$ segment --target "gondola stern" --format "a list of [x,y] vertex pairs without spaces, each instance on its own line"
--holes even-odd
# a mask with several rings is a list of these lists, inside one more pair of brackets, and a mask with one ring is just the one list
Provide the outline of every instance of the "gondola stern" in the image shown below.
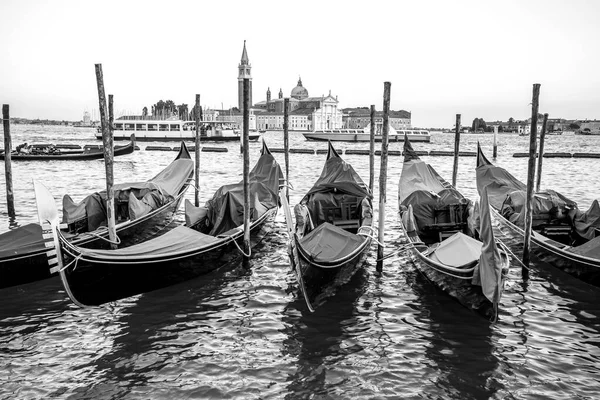
[[177,159],[191,159],[191,156],[189,151],[184,141],[182,141],[181,144],[179,152],[176,158]]
[[415,150],[414,150],[410,141],[407,134],[405,133],[403,148],[404,150],[404,162],[407,162],[411,160],[420,160],[420,159]]
[[487,159],[482,150],[479,142],[478,140],[477,147],[477,155],[476,166],[477,168],[483,166],[488,165],[492,165],[492,163]]
[[338,157],[336,158],[341,158],[339,154],[334,147],[331,141],[332,140],[328,140],[328,147],[327,160],[329,160],[331,158]]

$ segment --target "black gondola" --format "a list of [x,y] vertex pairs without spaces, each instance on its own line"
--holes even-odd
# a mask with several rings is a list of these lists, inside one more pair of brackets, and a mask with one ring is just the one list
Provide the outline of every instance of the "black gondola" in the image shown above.
[[335,292],[336,288],[349,281],[358,268],[362,266],[365,255],[370,246],[372,237],[372,194],[350,164],[346,163],[329,143],[327,158],[321,175],[312,188],[295,207],[295,227],[292,222],[291,213],[286,201],[284,206],[290,239],[288,246],[289,256],[297,278],[300,290],[306,301],[308,308],[312,311]]
[[[600,203],[595,199],[587,212],[581,212],[575,202],[552,190],[547,190],[542,192],[534,193],[532,216],[533,220],[531,236],[531,252],[539,259],[591,285],[600,286]],[[490,203],[495,217],[500,223],[504,232],[513,239],[518,239],[522,244],[524,237],[525,195],[527,187],[506,170],[493,164],[487,159],[478,144],[478,151],[476,173],[477,186],[480,191],[486,187],[490,197]]]
[[[149,181],[123,183],[115,185],[116,234],[119,240],[118,247],[125,247],[145,240],[161,233],[170,225],[193,177],[193,161],[184,143],[175,159],[163,170]],[[0,288],[22,284],[48,278],[57,272],[57,267],[48,268],[46,254],[53,246],[51,238],[42,238],[42,229],[39,224],[30,224],[0,234]],[[99,191],[88,196],[79,203],[75,203],[68,194],[63,197],[63,217],[61,227],[62,234],[73,244],[81,247],[98,248],[109,248],[108,231],[106,227],[106,191]]]
[[[195,207],[186,199],[186,223],[175,228],[160,236],[126,248],[114,250],[102,250],[82,248],[69,242],[57,228],[57,214],[55,205],[46,188],[36,182],[35,187],[40,219],[50,223],[57,250],[56,258],[62,282],[71,300],[80,306],[100,304],[167,286],[191,278],[218,268],[223,258],[236,251],[243,239],[243,182],[222,186],[203,207]],[[281,169],[264,143],[262,154],[250,174],[251,221],[250,230],[253,235],[258,234],[264,224],[275,216],[278,206]]]
[[[399,209],[402,231],[408,242],[403,248],[410,251],[416,266],[430,281],[468,308],[491,319],[495,318],[509,264],[508,252],[502,243],[498,243],[498,249],[494,240],[486,194],[480,192],[481,214],[481,225],[474,222],[469,224],[468,219],[473,210],[472,202],[464,196],[438,174],[432,166],[421,160],[413,149],[408,139],[404,141],[404,161],[399,184]],[[477,232],[482,240],[476,238]]]
[[[59,149],[51,145],[32,145],[28,153],[15,151],[11,152],[11,160],[38,161],[50,161],[61,160],[80,161],[104,159],[104,150],[102,146],[90,145],[86,146],[82,149],[72,150],[74,149]],[[118,145],[114,147],[114,157],[133,153],[135,149],[135,140],[134,135],[131,135],[130,143],[123,145]],[[5,158],[4,150],[0,154],[0,161]]]

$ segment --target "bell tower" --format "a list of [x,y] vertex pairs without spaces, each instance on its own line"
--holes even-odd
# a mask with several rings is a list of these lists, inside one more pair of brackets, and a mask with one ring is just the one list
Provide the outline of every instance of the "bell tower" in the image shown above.
[[246,42],[244,39],[244,45],[241,59],[240,63],[238,67],[238,107],[240,111],[243,111],[243,82],[244,78],[249,78],[249,100],[250,108],[252,105],[252,84],[251,69],[251,65],[248,58],[246,47]]

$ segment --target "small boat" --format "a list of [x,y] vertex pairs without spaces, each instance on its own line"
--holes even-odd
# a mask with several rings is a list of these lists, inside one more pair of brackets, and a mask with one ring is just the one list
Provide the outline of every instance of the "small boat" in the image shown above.
[[346,283],[361,266],[366,253],[370,246],[372,237],[372,194],[350,164],[346,163],[337,153],[330,142],[326,161],[320,177],[308,192],[294,208],[295,218],[295,227],[293,224],[290,210],[286,199],[282,199],[289,235],[288,253],[298,281],[299,287],[308,307],[312,311],[334,293],[337,287]]
[[[320,141],[356,142],[370,142],[370,124],[363,129],[339,129],[323,130],[311,132],[304,132],[303,135],[307,140]],[[390,142],[403,142],[405,137],[409,137],[412,142],[430,142],[431,138],[430,132],[426,130],[414,129],[406,129],[396,130],[389,124],[388,138]],[[382,139],[381,126],[377,126],[374,140],[381,143]]]
[[[600,205],[596,199],[587,211],[583,212],[579,210],[575,202],[552,190],[545,190],[534,194],[533,208],[532,212],[531,253],[543,261],[591,285],[600,287]],[[476,177],[478,190],[487,189],[494,217],[499,221],[505,233],[514,239],[524,240],[524,222],[526,193],[527,187],[506,170],[492,164],[478,146]]]
[[[80,306],[96,305],[146,292],[187,280],[215,269],[223,264],[223,259],[238,251],[244,236],[243,182],[220,187],[204,207],[195,207],[186,199],[185,223],[162,235],[126,248],[111,250],[87,249],[69,242],[57,227],[58,215],[52,196],[40,182],[34,182],[40,220],[49,221],[57,252],[51,256],[57,263],[61,279],[66,291],[73,302]],[[257,236],[266,222],[272,220],[277,213],[280,182],[283,176],[280,168],[264,143],[262,154],[249,175],[251,216],[250,230],[252,235]]]
[[[114,120],[113,127],[113,134],[114,140],[127,140],[131,134],[135,134],[137,141],[195,141],[196,133],[196,125],[195,121],[185,121],[177,119],[157,120],[123,119]],[[214,142],[239,141],[241,136],[241,130],[238,123],[233,121],[201,121],[199,138],[201,142]],[[249,134],[249,141],[257,141],[261,135],[258,134]],[[96,134],[96,139],[102,139],[102,134],[99,127]]]
[[[104,159],[104,154],[103,146],[91,145],[87,145],[82,149],[63,149],[51,144],[36,144],[28,146],[18,146],[19,150],[11,151],[11,160],[43,161],[58,160],[87,160]],[[129,144],[114,147],[114,157],[133,153],[135,149],[135,136],[131,135]],[[3,151],[0,154],[0,160],[4,159],[5,155]]]
[[406,140],[404,144],[404,161],[399,184],[399,210],[402,232],[409,242],[399,250],[410,250],[417,269],[433,283],[465,306],[490,319],[496,319],[498,306],[504,287],[504,280],[509,268],[509,253],[502,243],[496,243],[493,234],[486,192],[480,193],[481,215],[481,224],[468,220],[473,208],[473,203],[441,177],[432,166],[421,160],[411,146],[410,141]]
[[[137,243],[164,232],[171,223],[193,177],[193,161],[184,143],[174,161],[152,179],[144,182],[132,182],[113,185],[115,192],[116,230],[119,243],[117,247],[124,247]],[[53,266],[49,269],[45,253],[55,246],[48,237],[44,238],[39,224],[29,224],[9,231],[0,235],[0,288],[22,284],[48,278],[57,273],[57,268]],[[75,203],[69,195],[63,196],[63,218],[60,228],[64,237],[77,246],[93,248],[110,248],[110,243],[106,226],[106,190],[87,195],[80,203]]]

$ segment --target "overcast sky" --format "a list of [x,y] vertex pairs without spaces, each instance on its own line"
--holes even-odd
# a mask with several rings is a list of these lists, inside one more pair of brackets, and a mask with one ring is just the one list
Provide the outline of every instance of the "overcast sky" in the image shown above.
[[382,110],[384,81],[391,81],[391,108],[411,111],[414,127],[452,127],[457,113],[462,114],[463,123],[469,125],[475,116],[490,121],[530,118],[533,83],[541,83],[540,112],[567,119],[600,118],[600,1],[571,0],[567,1],[397,1],[179,1],[94,1],[0,0],[0,104],[10,104],[11,117],[80,120],[85,110],[97,113],[98,99],[94,64],[102,63],[106,93],[114,95],[115,114],[141,113],[141,109],[163,99],[193,106],[196,92],[201,94],[201,105],[215,108],[237,106],[237,77],[244,39],[252,68],[254,102],[265,100],[268,86],[275,98],[281,88],[286,98],[300,77],[310,96],[337,95],[341,108],[373,105]]

